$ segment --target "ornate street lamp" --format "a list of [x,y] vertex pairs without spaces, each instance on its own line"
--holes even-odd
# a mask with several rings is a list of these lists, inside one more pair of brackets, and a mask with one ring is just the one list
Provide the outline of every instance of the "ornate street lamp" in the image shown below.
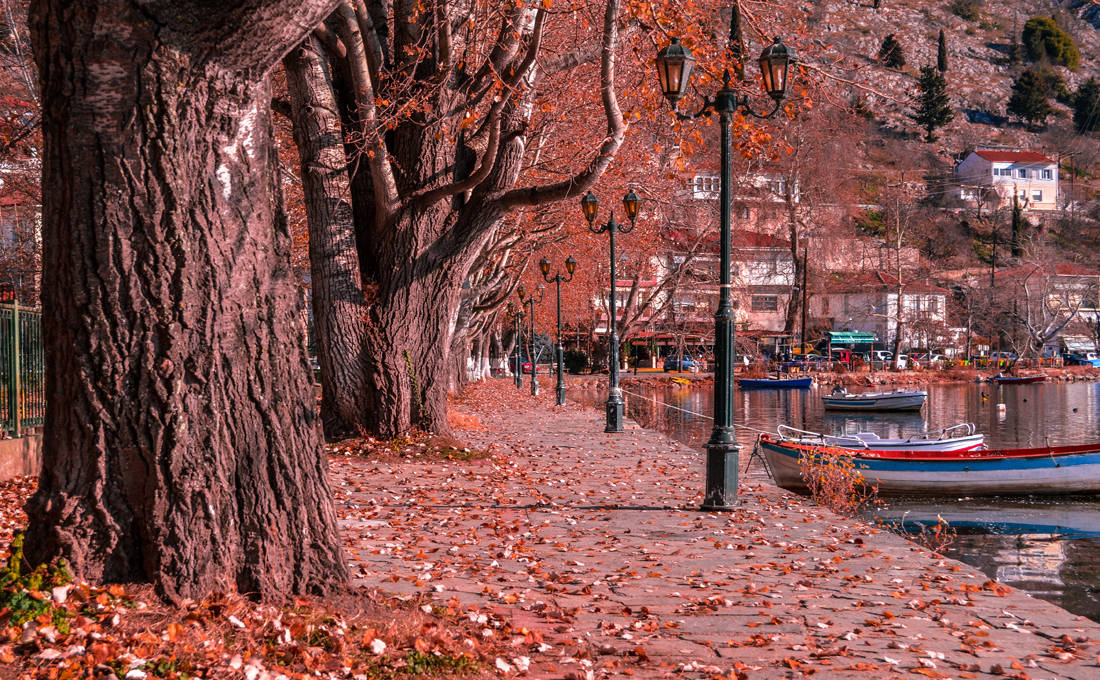
[[714,99],[704,98],[702,109],[691,116],[676,111],[677,104],[686,94],[694,59],[690,51],[674,37],[671,44],[658,53],[656,60],[661,89],[679,119],[688,120],[716,112],[720,116],[721,138],[720,228],[720,282],[719,301],[715,316],[715,359],[714,427],[707,445],[705,496],[701,510],[731,510],[737,503],[738,471],[740,446],[737,442],[733,422],[733,371],[735,356],[734,316],[730,298],[731,122],[734,114],[741,110],[757,118],[770,118],[778,112],[787,93],[789,68],[795,61],[795,53],[777,37],[759,56],[765,90],[775,103],[774,108],[766,114],[756,114],[749,106],[748,95],[740,96],[731,88],[729,70],[724,72],[723,85]]
[[624,209],[630,221],[630,227],[617,223],[612,214],[606,224],[599,226],[594,225],[600,202],[590,190],[581,200],[582,211],[592,232],[598,234],[606,232],[609,234],[610,272],[611,285],[609,303],[609,387],[606,405],[606,421],[605,432],[616,433],[623,431],[623,403],[622,394],[619,384],[618,347],[619,342],[616,330],[616,271],[615,236],[617,232],[630,233],[634,228],[639,209],[640,199],[631,189],[622,200]]
[[565,261],[565,265],[568,276],[564,277],[560,272],[550,277],[550,261],[545,257],[540,260],[539,267],[545,281],[556,283],[557,303],[557,342],[556,346],[557,378],[556,392],[557,396],[557,406],[565,405],[565,386],[564,381],[562,335],[561,306],[561,297],[560,286],[562,282],[569,282],[573,277],[577,264],[575,259],[570,255]]
[[535,325],[535,320],[534,305],[538,303],[543,299],[544,291],[544,287],[540,284],[537,289],[538,295],[537,299],[533,294],[527,298],[525,286],[517,286],[517,292],[521,302],[521,306],[526,305],[530,307],[529,316],[529,329],[528,338],[529,356],[532,366],[532,371],[530,385],[530,390],[532,395],[538,395],[539,389],[537,378],[537,360],[534,353]]
[[513,303],[509,302],[507,306],[507,311],[508,317],[514,321],[515,329],[514,358],[514,381],[517,389],[522,387],[521,358],[521,353],[522,337],[521,328],[522,320],[524,315],[522,307],[517,308]]

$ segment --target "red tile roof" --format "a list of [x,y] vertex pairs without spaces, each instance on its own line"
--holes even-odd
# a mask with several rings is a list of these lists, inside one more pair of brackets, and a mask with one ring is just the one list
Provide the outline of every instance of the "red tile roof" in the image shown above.
[[[863,293],[875,291],[895,292],[897,287],[897,278],[885,272],[836,272],[825,286],[828,293]],[[905,281],[904,292],[908,294],[917,293],[947,294],[946,290],[922,280]]]
[[1016,151],[1000,150],[978,149],[974,153],[987,160],[993,162],[1041,163],[1044,164],[1052,164],[1055,162],[1039,152],[1029,151]]

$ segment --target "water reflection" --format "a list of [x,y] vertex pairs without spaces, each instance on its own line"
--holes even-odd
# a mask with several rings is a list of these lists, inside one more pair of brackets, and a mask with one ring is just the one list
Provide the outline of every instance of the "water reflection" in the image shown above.
[[[980,569],[992,578],[1030,592],[1078,614],[1100,622],[1100,497],[1054,499],[1002,498],[889,499],[889,505],[874,512],[885,521],[918,530],[941,516],[959,533],[947,554]],[[750,444],[758,431],[775,432],[778,423],[824,433],[874,432],[884,437],[901,437],[972,421],[992,449],[1100,442],[1100,383],[1060,383],[1025,385],[977,384],[930,386],[927,403],[921,413],[880,414],[825,412],[821,404],[822,387],[806,390],[748,390],[735,392],[735,418],[741,443]],[[701,449],[711,433],[712,390],[662,386],[626,389],[627,414],[645,427],[659,430],[687,444]],[[604,392],[570,391],[570,398],[602,408]]]
[[[735,390],[734,415],[746,438],[751,437],[754,430],[774,432],[779,424],[827,433],[873,431],[882,436],[908,436],[930,428],[936,430],[963,422],[973,422],[986,436],[987,447],[1015,447],[1076,444],[1100,441],[1100,383],[1061,383],[1022,385],[979,384],[931,385],[927,402],[921,413],[847,413],[824,411],[820,396],[829,389],[819,387],[801,390]],[[713,409],[711,389],[658,385],[643,388],[636,385],[623,389],[628,413],[644,424],[668,423],[658,428],[685,442],[705,442],[709,434]],[[601,405],[605,396],[599,391],[570,390],[570,399],[594,405]],[[998,404],[1004,404],[1003,416],[999,416]]]

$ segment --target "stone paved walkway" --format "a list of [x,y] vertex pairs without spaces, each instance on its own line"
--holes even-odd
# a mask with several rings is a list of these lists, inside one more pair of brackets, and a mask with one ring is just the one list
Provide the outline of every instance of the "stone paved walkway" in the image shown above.
[[[622,435],[603,434],[602,412],[552,405],[549,393],[534,399],[502,380],[483,388],[516,408],[507,412],[477,411],[483,429],[456,433],[472,446],[493,448],[494,459],[443,463],[377,463],[354,458],[333,458],[332,475],[357,583],[399,593],[425,593],[484,620],[486,634],[513,636],[516,656],[502,661],[514,672],[529,664],[528,678],[660,677],[837,678],[931,677],[1099,678],[1100,625],[996,583],[966,565],[938,557],[894,535],[835,515],[771,485],[755,471],[742,481],[740,509],[728,514],[700,513],[703,455],[631,423]],[[472,413],[473,404],[460,404],[457,410]]]

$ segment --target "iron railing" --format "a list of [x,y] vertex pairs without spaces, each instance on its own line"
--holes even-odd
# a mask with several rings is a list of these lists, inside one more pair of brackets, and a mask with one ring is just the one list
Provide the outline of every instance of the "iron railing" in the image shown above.
[[0,427],[6,437],[21,437],[27,429],[43,425],[46,407],[45,368],[40,309],[20,308],[17,301],[0,305]]

